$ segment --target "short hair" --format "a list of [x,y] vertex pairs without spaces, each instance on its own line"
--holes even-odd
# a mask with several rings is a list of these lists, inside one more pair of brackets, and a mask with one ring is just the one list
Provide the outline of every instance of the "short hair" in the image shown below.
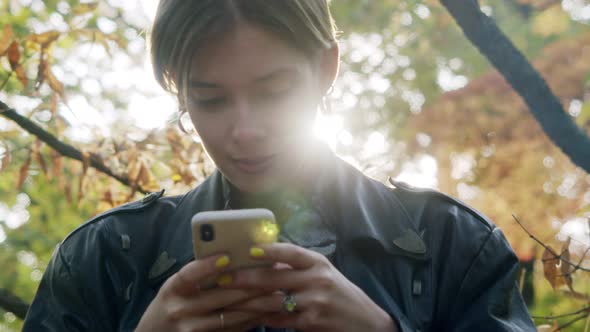
[[205,39],[214,34],[230,31],[241,22],[247,22],[267,29],[311,59],[319,50],[331,47],[337,40],[335,24],[329,9],[330,0],[160,0],[150,38],[151,59],[156,80],[167,91],[177,94],[182,109],[184,102],[184,95],[192,58]]

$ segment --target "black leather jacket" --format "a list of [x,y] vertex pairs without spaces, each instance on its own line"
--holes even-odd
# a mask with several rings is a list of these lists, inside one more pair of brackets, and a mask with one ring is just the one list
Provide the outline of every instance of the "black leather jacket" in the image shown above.
[[[399,184],[391,188],[369,178],[337,158],[329,155],[315,176],[311,202],[326,223],[332,226],[337,236],[335,260],[340,271],[394,318],[402,331],[536,331],[515,283],[514,274],[518,267],[518,261],[500,230],[479,213],[452,198],[431,190],[418,190]],[[195,189],[182,196],[162,197],[163,192],[152,193],[140,201],[124,205],[96,217],[72,232],[56,249],[25,320],[24,331],[132,331],[165,280],[193,258],[190,222],[192,215],[199,211],[224,209],[228,202],[228,187],[219,171]]]

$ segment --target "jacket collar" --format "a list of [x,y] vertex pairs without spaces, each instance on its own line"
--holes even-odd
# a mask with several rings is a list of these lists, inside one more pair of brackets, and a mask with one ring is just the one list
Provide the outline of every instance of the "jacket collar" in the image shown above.
[[[307,176],[312,203],[339,238],[339,243],[352,246],[360,250],[371,251],[376,246],[390,254],[404,255],[422,260],[428,256],[426,245],[404,207],[392,191],[381,183],[367,177],[350,165],[337,157],[326,147],[321,147],[312,159],[316,162],[308,171]],[[194,258],[193,254],[190,221],[196,212],[227,209],[231,204],[231,187],[228,180],[217,170],[200,185],[182,197],[171,219],[178,222],[178,227],[174,227],[173,234],[167,237],[162,245],[172,257],[177,258],[182,265]]]
[[403,204],[392,190],[381,183],[368,177],[352,166],[334,155],[329,149],[325,148],[318,159],[320,163],[315,179],[316,183],[312,193],[312,199],[319,210],[325,213],[324,217],[337,232],[341,241],[358,249],[371,251],[376,245],[388,253],[402,255],[425,260],[429,255],[427,247],[414,222],[409,216]]

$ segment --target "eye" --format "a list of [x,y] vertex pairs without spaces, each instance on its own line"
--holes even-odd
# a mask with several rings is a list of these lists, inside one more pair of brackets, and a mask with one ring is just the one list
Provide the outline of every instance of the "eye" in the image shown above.
[[218,98],[200,99],[194,99],[193,101],[196,105],[196,106],[200,108],[209,109],[219,107],[225,105],[227,102],[226,98],[220,97],[216,97]]
[[284,89],[282,90],[278,90],[265,92],[261,94],[262,97],[266,99],[273,100],[280,99],[286,96],[290,93],[290,90],[288,89]]

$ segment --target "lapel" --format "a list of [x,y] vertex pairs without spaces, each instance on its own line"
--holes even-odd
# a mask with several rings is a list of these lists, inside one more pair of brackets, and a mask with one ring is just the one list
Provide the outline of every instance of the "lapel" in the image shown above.
[[219,171],[215,171],[215,173],[209,177],[200,185],[183,196],[177,204],[173,214],[167,218],[169,223],[174,224],[166,229],[169,233],[161,237],[159,254],[152,263],[148,277],[150,284],[154,287],[159,287],[163,281],[176,272],[190,261],[194,259],[192,242],[191,221],[193,215],[198,212],[224,209],[228,204],[228,188],[222,184],[225,180]]
[[324,218],[337,232],[340,241],[359,249],[372,249],[376,245],[387,253],[407,256],[417,259],[427,259],[429,255],[428,249],[418,230],[403,205],[397,198],[392,189],[377,181],[369,178],[350,165],[329,152],[322,155],[321,165],[317,174],[315,188],[312,192],[312,199],[318,210],[324,214]]

